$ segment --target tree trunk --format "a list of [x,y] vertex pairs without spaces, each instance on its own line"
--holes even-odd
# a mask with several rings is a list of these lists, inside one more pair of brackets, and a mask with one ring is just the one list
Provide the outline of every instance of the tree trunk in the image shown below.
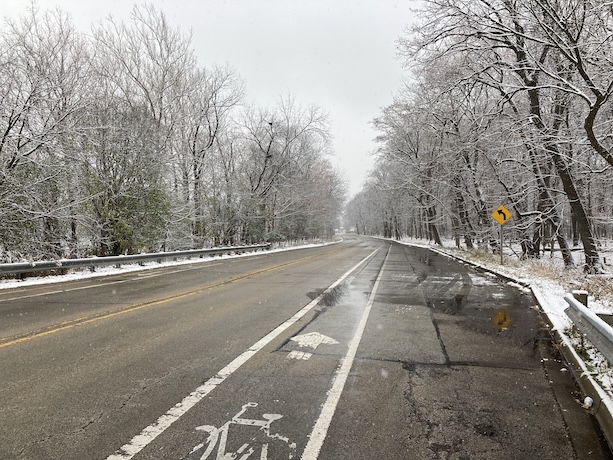
[[576,220],[585,255],[585,271],[589,273],[598,273],[602,271],[600,266],[599,255],[589,219],[586,213],[577,190],[575,186],[571,175],[568,166],[561,155],[553,148],[551,152],[555,167],[561,179],[564,190],[567,196],[572,210]]
[[458,186],[456,193],[456,198],[458,209],[459,219],[461,228],[464,235],[464,241],[468,250],[472,250],[474,247],[473,242],[475,235],[474,229],[472,224],[470,221],[469,216],[463,194]]
[[438,229],[436,225],[436,219],[437,215],[435,205],[430,204],[427,210],[428,222],[428,226],[430,235],[436,244],[442,247],[443,246]]
[[194,245],[197,247],[202,247],[204,243],[204,225],[202,213],[202,199],[200,189],[200,175],[196,165],[194,162],[193,172],[194,176],[193,189],[193,198],[194,214],[193,229]]
[[397,215],[394,212],[394,219],[393,217],[394,225],[394,237],[396,240],[400,240],[401,238],[401,233],[399,228],[398,219]]
[[[582,203],[568,166],[559,151],[554,134],[558,132],[563,119],[563,115],[567,108],[564,101],[558,101],[554,108],[555,117],[551,134],[543,122],[541,116],[539,91],[535,88],[531,88],[528,92],[530,101],[530,111],[533,116],[532,121],[544,139],[544,149],[552,159],[555,168],[561,180],[563,188],[573,213],[577,221],[577,225],[583,246],[585,257],[585,271],[589,273],[597,273],[602,271],[599,261],[599,257],[588,216]],[[537,82],[529,82],[535,84]]]

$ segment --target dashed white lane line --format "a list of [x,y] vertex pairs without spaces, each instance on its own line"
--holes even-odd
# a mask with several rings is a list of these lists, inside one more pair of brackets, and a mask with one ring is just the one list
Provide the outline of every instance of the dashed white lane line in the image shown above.
[[5,299],[0,299],[0,302],[5,302],[17,300],[39,297],[49,295],[61,293],[64,292],[61,290],[58,290],[54,291],[47,291],[43,293],[25,295],[21,296],[13,297]]
[[170,409],[155,422],[151,425],[145,428],[142,432],[120,448],[116,453],[108,457],[107,460],[127,460],[131,459],[140,452],[149,444],[198,403],[204,399],[207,395],[221,384],[259,351],[290,327],[317,305],[322,298],[329,292],[345,280],[348,276],[376,254],[379,250],[378,248],[351,268],[329,287],[319,296],[294,315],[257,342],[222,369],[214,376]]
[[302,460],[317,460],[342,393],[347,380],[355,358],[359,344],[363,335],[370,312],[380,283],[391,246],[390,246],[383,265],[379,273],[355,334],[351,341],[347,352],[335,374],[333,382],[326,401],[323,406],[319,417],[314,426],[302,456]]

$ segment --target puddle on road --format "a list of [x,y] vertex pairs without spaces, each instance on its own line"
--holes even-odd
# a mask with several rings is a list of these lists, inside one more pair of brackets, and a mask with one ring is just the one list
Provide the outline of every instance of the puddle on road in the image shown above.
[[465,297],[459,296],[448,298],[427,299],[427,306],[432,309],[436,321],[447,321],[451,319],[461,327],[490,336],[496,336],[507,339],[519,346],[531,346],[547,335],[537,311],[532,308],[534,304],[528,296],[519,292],[513,292],[511,287],[503,291],[491,292],[491,289],[484,286],[479,289],[474,289],[470,296]]
[[330,307],[335,305],[339,303],[346,297],[349,292],[349,286],[347,282],[344,282],[340,284],[329,290],[323,289],[317,289],[314,291],[308,292],[307,295],[311,300],[314,300],[321,296],[322,296],[321,300],[319,301],[319,305],[325,307]]
[[501,282],[493,275],[476,273],[469,268],[452,260],[417,250],[418,254],[413,259],[409,258],[409,263],[415,274],[419,274],[423,294],[427,305],[432,311],[434,321],[445,323],[455,323],[460,327],[488,336],[510,341],[519,347],[532,346],[548,336],[547,329],[535,306],[532,296]]
[[353,305],[357,306],[364,305],[368,298],[371,292],[365,291],[365,286],[354,283],[354,279],[347,279],[342,283],[327,291],[324,289],[316,289],[306,294],[311,300],[314,300],[321,296],[322,297],[318,304],[320,310],[342,304]]

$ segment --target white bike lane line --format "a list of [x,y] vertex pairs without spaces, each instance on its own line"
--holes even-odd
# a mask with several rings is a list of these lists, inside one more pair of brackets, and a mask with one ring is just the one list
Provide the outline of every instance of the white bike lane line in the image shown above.
[[309,440],[303,452],[302,460],[317,460],[322,447],[342,393],[355,359],[356,354],[364,332],[385,267],[391,248],[390,244],[383,265],[380,270],[359,323],[358,328],[349,345],[348,350],[334,376],[332,386],[329,391],[327,399],[309,437]]
[[308,313],[331,291],[340,284],[355,271],[370,260],[380,251],[379,247],[351,268],[332,284],[320,295],[291,317],[257,342],[222,369],[213,377],[208,380],[161,416],[153,423],[107,458],[107,460],[130,460],[139,453],[191,409],[222,383],[257,353]]

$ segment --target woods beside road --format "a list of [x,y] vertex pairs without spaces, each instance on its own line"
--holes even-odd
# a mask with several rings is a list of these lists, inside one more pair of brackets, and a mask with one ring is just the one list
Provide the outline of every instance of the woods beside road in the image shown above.
[[65,10],[40,11],[33,2],[30,12],[18,18],[5,18],[0,29],[0,262],[115,255],[332,236],[337,225],[347,187],[330,160],[329,122],[323,109],[312,104],[300,104],[287,95],[273,105],[260,107],[246,103],[244,82],[230,64],[205,66],[197,63],[189,32],[170,24],[163,12],[150,5],[135,6],[130,21],[106,19],[88,31],[77,30]]
[[[609,3],[600,1],[500,0],[489,1],[423,0],[416,9],[416,23],[398,40],[397,49],[409,71],[406,85],[396,92],[395,99],[373,122],[379,133],[376,167],[364,189],[347,206],[347,224],[363,234],[430,239],[440,244],[443,239],[453,238],[464,247],[497,247],[497,227],[489,216],[501,203],[513,213],[513,221],[504,226],[509,237],[521,244],[522,257],[537,258],[545,247],[558,247],[568,268],[577,265],[594,274],[604,271],[599,253],[602,241],[613,238],[613,153],[611,106],[613,94],[613,51],[609,45],[613,37],[613,11]],[[581,256],[570,251],[579,248]]]
[[[593,447],[603,459],[611,456],[550,342],[532,296],[428,250],[367,238],[417,239],[457,248],[490,264],[492,256],[511,257],[514,273],[525,273],[542,283],[587,288],[594,297],[610,295],[608,248],[613,238],[613,6],[598,0],[422,0],[395,46],[407,72],[403,88],[365,87],[362,91],[395,92],[393,101],[371,117],[376,132],[375,165],[361,191],[347,201],[347,182],[333,163],[333,145],[326,107],[299,102],[289,94],[268,105],[249,105],[245,82],[232,65],[199,64],[189,32],[171,24],[164,12],[151,5],[135,6],[128,20],[105,19],[87,31],[77,30],[66,11],[40,11],[34,3],[24,16],[4,19],[0,28],[0,263],[130,254],[266,242],[275,243],[331,238],[341,226],[358,232],[336,246],[254,256],[237,262],[219,260],[43,286],[0,289],[1,431],[0,458],[129,458],[163,458],[167,452],[181,452],[181,458],[209,457],[214,449],[247,452],[254,441],[262,459],[279,449],[327,458],[435,458],[465,455],[470,458],[584,458]],[[504,220],[496,223],[491,216],[502,204]],[[260,438],[242,433],[257,426]]]

